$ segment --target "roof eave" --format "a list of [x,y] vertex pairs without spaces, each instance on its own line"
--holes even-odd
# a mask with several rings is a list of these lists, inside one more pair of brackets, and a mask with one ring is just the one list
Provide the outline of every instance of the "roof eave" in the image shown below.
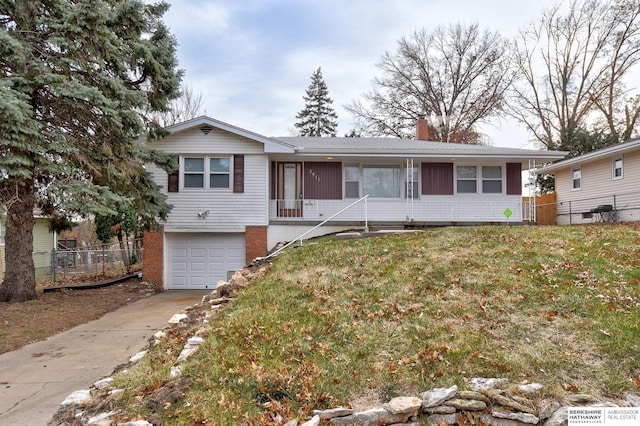
[[295,150],[295,146],[282,141],[264,136],[236,126],[212,118],[207,116],[201,116],[190,120],[172,125],[165,128],[170,134],[174,134],[183,131],[199,127],[203,125],[208,125],[264,144],[264,153],[293,153]]
[[635,149],[640,149],[640,138],[639,138],[594,151],[575,157],[538,169],[538,173],[552,173],[559,170],[579,164],[590,162]]

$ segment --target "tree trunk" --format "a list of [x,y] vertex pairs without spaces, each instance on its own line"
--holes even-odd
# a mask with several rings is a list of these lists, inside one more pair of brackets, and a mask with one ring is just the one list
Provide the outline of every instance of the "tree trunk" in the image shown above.
[[4,281],[0,287],[0,301],[11,302],[20,302],[35,299],[36,295],[35,270],[33,259],[33,232],[35,221],[33,214],[35,203],[34,183],[30,180],[22,180],[12,187],[11,198],[5,201],[7,206],[6,229],[5,240],[6,272]]

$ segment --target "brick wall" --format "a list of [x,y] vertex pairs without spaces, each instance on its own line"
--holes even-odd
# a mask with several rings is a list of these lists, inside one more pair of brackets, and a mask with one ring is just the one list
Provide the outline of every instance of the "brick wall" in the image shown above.
[[163,288],[163,254],[164,250],[163,243],[163,229],[161,228],[160,232],[151,231],[144,234],[143,268],[143,278],[145,281],[155,283],[158,288]]
[[267,255],[267,226],[246,226],[246,263],[248,264],[258,257],[263,257]]

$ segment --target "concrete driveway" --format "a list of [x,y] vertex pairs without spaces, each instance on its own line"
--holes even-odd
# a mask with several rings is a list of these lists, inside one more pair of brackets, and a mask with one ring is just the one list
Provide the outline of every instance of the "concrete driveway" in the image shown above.
[[96,381],[111,374],[116,366],[127,362],[130,357],[140,351],[155,332],[166,327],[169,319],[175,314],[201,301],[202,297],[211,291],[168,291],[134,302],[91,322],[84,324],[40,342],[33,343],[18,350],[0,355],[0,425],[23,426],[44,426],[54,415],[62,401],[75,390],[87,389]]

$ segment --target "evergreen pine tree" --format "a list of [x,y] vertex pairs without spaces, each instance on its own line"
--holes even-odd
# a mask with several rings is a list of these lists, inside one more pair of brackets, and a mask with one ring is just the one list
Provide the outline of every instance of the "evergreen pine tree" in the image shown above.
[[166,111],[168,102],[178,96],[182,72],[177,68],[176,41],[161,19],[170,4],[164,2],[152,3],[142,0],[58,0],[54,1],[0,1],[0,206],[6,213],[6,276],[0,287],[0,301],[19,302],[36,298],[33,256],[34,209],[38,207],[48,213],[114,213],[129,202],[134,203],[137,212],[150,225],[158,218],[165,218],[171,208],[143,164],[152,161],[170,170],[175,163],[171,156],[152,150],[137,140],[141,134],[159,135],[158,126],[146,128],[141,115],[146,112]]
[[337,115],[331,105],[334,101],[329,97],[327,86],[323,79],[321,68],[319,68],[311,75],[311,83],[307,89],[306,94],[303,98],[305,101],[305,106],[296,116],[297,121],[294,126],[299,129],[299,136],[328,136],[335,137],[337,128]]

